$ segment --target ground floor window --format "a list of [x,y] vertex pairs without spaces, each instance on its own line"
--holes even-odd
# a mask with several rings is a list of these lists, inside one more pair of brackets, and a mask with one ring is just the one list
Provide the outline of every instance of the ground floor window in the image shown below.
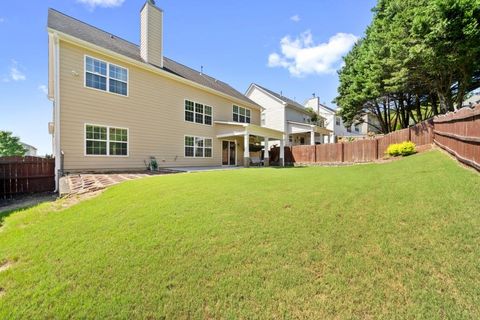
[[185,152],[185,157],[209,158],[212,157],[212,139],[210,138],[191,136],[185,136],[184,146]]
[[128,156],[128,129],[105,126],[91,125],[87,124],[85,127],[85,151],[86,155],[116,156]]

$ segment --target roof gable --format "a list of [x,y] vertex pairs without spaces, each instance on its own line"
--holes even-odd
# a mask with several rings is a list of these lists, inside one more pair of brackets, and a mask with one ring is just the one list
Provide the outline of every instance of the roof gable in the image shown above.
[[250,91],[252,87],[255,87],[279,101],[286,107],[288,107],[300,112],[304,113],[308,116],[308,112],[304,109],[306,108],[297,102],[266,88],[257,84],[253,83],[252,83],[247,91],[247,95],[249,91]]

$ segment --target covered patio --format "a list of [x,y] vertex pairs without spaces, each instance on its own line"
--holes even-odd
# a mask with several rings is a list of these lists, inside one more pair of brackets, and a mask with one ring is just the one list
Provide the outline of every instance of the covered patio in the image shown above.
[[306,123],[291,121],[287,121],[287,132],[289,139],[289,146],[300,145],[311,145],[320,144],[324,143],[324,137],[326,137],[329,144],[332,138],[332,131],[314,124]]
[[[264,157],[263,162],[264,166],[269,166],[268,141],[280,141],[281,152],[280,157],[280,165],[284,165],[284,141],[285,137],[283,132],[276,130],[252,124],[223,121],[215,121],[216,137],[222,141],[222,165],[242,165],[248,167],[253,163],[261,160],[261,152],[251,150],[250,146],[257,144],[258,146],[263,144],[264,152]],[[240,155],[243,150],[243,157]],[[234,156],[231,155],[234,151]]]

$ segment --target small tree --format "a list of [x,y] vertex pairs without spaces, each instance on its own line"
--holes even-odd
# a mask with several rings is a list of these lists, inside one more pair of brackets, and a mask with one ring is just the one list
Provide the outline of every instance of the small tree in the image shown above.
[[24,147],[20,142],[20,138],[13,136],[11,132],[4,131],[0,131],[0,156],[24,156],[27,150]]
[[310,117],[312,122],[315,123],[319,120],[319,116],[318,115],[313,109],[314,108],[308,107],[306,108],[305,109],[309,115]]

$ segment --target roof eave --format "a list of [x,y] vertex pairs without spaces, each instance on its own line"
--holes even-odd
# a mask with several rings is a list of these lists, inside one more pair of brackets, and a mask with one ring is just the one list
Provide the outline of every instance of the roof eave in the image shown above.
[[245,105],[261,110],[265,109],[258,104],[249,102],[227,94],[221,92],[195,82],[173,74],[154,66],[144,62],[141,62],[97,45],[67,34],[63,32],[50,27],[46,28],[49,33],[55,34],[62,40],[88,49],[103,54],[111,56],[115,58],[137,66],[144,69],[158,74],[163,76],[186,84],[217,95],[221,97],[229,99],[239,104]]
[[280,99],[274,95],[273,95],[269,92],[254,83],[252,83],[247,91],[247,93],[250,89],[251,88],[255,87],[256,88],[263,92],[274,99],[278,102],[285,106],[288,104],[284,101]]

